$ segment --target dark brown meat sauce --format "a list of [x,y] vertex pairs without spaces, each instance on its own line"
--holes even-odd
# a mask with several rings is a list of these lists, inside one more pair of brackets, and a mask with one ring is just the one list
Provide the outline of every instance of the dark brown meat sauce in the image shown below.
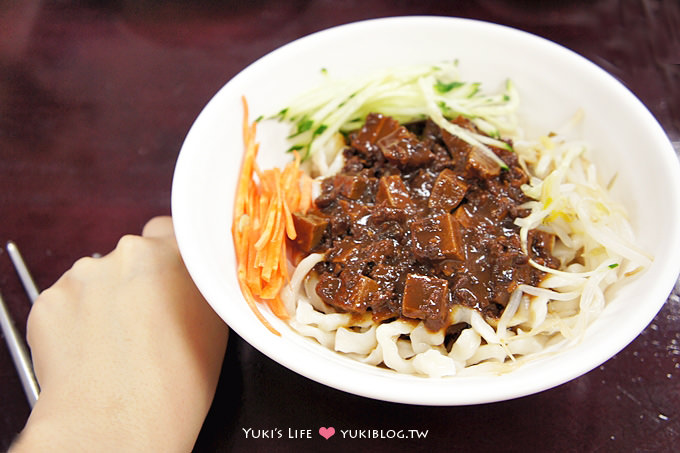
[[[428,121],[402,126],[393,118],[371,113],[362,129],[349,135],[349,145],[344,151],[345,165],[340,173],[323,181],[321,194],[315,201],[316,209],[303,215],[295,214],[294,219],[298,232],[297,246],[304,252],[326,252],[325,260],[313,268],[320,278],[315,290],[322,300],[342,311],[359,314],[370,312],[376,322],[400,318],[423,320],[427,328],[434,331],[447,326],[451,307],[458,304],[477,309],[488,318],[498,318],[508,301],[510,293],[521,283],[537,285],[544,274],[528,264],[528,257],[521,251],[519,229],[512,221],[527,214],[518,206],[527,200],[520,187],[528,180],[513,152],[494,148],[494,152],[508,165],[507,171],[480,151]],[[554,237],[532,230],[529,237],[530,255],[538,262],[555,268],[560,264],[551,254]],[[455,122],[460,126],[479,132],[469,120],[459,118]]]

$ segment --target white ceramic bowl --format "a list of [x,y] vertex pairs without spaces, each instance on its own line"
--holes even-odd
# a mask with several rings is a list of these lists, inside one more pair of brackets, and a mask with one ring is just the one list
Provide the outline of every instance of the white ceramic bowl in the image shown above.
[[[437,17],[399,17],[353,23],[316,33],[283,46],[252,64],[227,83],[204,108],[187,136],[177,162],[172,191],[172,211],[180,249],[192,278],[219,316],[247,342],[274,360],[304,376],[337,389],[381,400],[426,405],[463,405],[505,400],[542,391],[566,382],[593,369],[620,351],[644,329],[665,302],[680,269],[680,173],[677,158],[663,130],[641,102],[615,79],[584,58],[550,41],[507,27],[471,20]],[[588,330],[583,343],[500,376],[431,379],[397,373],[362,364],[332,352],[291,330],[269,312],[265,313],[282,335],[276,338],[254,316],[241,295],[236,277],[234,249],[230,232],[235,187],[243,149],[241,95],[248,96],[252,119],[275,112],[296,95],[318,82],[323,67],[339,77],[412,63],[434,63],[458,58],[464,79],[478,81],[493,91],[509,76],[520,90],[522,116],[528,128],[544,132],[563,124],[579,107],[586,112],[582,135],[594,145],[596,162],[605,177],[618,171],[618,197],[626,204],[640,245],[655,257],[654,263],[642,276],[622,289]],[[287,158],[275,139],[260,133],[258,139],[262,144],[260,162],[267,166],[283,163]]]

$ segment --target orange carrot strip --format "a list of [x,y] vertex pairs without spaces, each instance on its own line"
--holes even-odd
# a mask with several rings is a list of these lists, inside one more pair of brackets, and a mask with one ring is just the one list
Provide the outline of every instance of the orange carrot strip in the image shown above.
[[297,233],[295,229],[294,223],[291,211],[289,208],[288,204],[284,199],[283,204],[285,223],[286,227],[285,230],[287,235],[289,239],[294,240],[297,238]]
[[286,314],[285,316],[287,317],[287,312],[284,307],[280,308],[277,305],[278,303],[276,299],[279,297],[279,291],[275,288],[278,286],[282,286],[284,282],[283,278],[280,274],[276,274],[275,278],[273,281],[274,284],[267,286],[263,291],[261,298],[265,301],[272,311],[280,317],[276,312],[283,310]]
[[[276,230],[275,230],[271,241],[268,245],[268,252],[262,270],[262,278],[268,282],[272,280],[272,276],[278,265],[283,239],[284,231],[283,232],[284,225],[281,220],[282,214],[278,207],[276,217]],[[277,205],[280,205],[281,201],[277,199]]]
[[243,102],[244,104],[244,140],[245,154],[243,160],[241,171],[241,176],[238,183],[237,190],[237,194],[234,206],[234,217],[239,216],[245,212],[245,208],[247,189],[252,178],[253,165],[259,148],[252,143],[252,139],[254,139],[255,129],[254,124],[252,129],[247,126],[247,105],[244,98]]
[[280,272],[284,278],[285,283],[289,283],[288,264],[288,254],[286,248],[286,243],[284,240],[282,252],[279,257],[279,268]]
[[[255,244],[256,249],[261,250],[271,239],[276,227],[276,223],[278,219],[278,205],[276,201],[270,202],[270,205],[267,214],[267,221],[264,229],[258,240]],[[272,173],[266,172],[263,176],[271,182],[276,191],[278,191],[279,175],[278,169],[274,169]]]
[[268,329],[275,335],[280,336],[280,334],[267,320],[262,314],[257,307],[255,299],[246,285],[241,284],[240,286],[245,298],[247,303],[256,316],[265,326]]
[[258,148],[254,143],[256,128],[256,122],[249,126],[248,119],[248,106],[244,96],[242,100],[244,112],[243,130],[244,150],[244,155],[234,203],[234,215],[232,229],[238,263],[237,275],[242,292],[246,301],[258,319],[274,334],[281,335],[270,324],[257,308],[256,302],[246,283],[250,260],[248,235],[241,224],[242,217],[246,212],[251,192],[253,166],[257,154]]
[[268,198],[265,195],[262,190],[258,190],[257,196],[259,197],[259,202],[255,205],[253,209],[257,209],[257,229],[260,230],[262,223],[262,221],[265,217],[269,202]]
[[299,185],[299,180],[301,172],[300,167],[301,158],[297,151],[293,151],[294,155],[294,160],[288,167],[290,171],[290,176],[286,186],[286,193],[289,197],[288,199],[290,206],[292,212],[297,212],[300,202],[301,193]]
[[275,315],[281,319],[289,319],[290,315],[289,315],[285,306],[278,295],[274,298],[269,300],[268,304],[270,308]]
[[237,273],[239,284],[246,300],[258,319],[273,333],[280,335],[266,320],[258,308],[258,302],[266,303],[274,315],[284,320],[290,316],[280,297],[281,288],[289,282],[287,240],[297,237],[292,212],[305,211],[311,206],[311,180],[300,168],[300,157],[296,152],[294,160],[281,169],[277,168],[262,170],[256,161],[260,146],[255,142],[256,130],[256,122],[248,124],[248,108],[246,99],[242,98],[244,112],[243,127],[244,152],[235,199],[232,232],[238,266]]
[[[234,234],[235,241],[238,241],[236,248],[236,254],[238,265],[238,269],[239,275],[245,276],[246,268],[245,264],[247,261],[247,254],[248,248],[243,246],[243,233],[242,231],[248,228],[250,223],[248,216],[244,216],[240,219],[246,220],[242,222],[243,230],[240,232]],[[236,230],[240,229],[237,226]]]
[[300,194],[299,211],[305,212],[309,210],[311,206],[312,202],[312,186],[313,180],[308,176],[301,171],[300,174],[299,186]]
[[295,211],[298,203],[299,194],[299,190],[295,190],[293,186],[295,182],[293,179],[297,176],[297,152],[296,154],[296,161],[288,164],[284,170],[282,177],[282,186],[283,204],[286,226],[286,232],[289,239],[294,240],[297,236],[295,229],[291,211]]
[[[251,245],[248,248],[246,284],[257,296],[262,290],[262,280],[260,274],[260,269],[256,262],[257,256],[255,249]],[[249,239],[251,244],[253,242],[257,234],[256,230],[251,230]]]

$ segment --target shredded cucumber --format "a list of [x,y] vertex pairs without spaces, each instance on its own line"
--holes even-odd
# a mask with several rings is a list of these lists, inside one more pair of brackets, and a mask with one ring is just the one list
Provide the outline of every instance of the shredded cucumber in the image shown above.
[[[457,62],[447,62],[439,65],[424,65],[393,69],[354,79],[335,80],[324,70],[325,79],[323,83],[297,98],[274,117],[291,123],[290,150],[299,150],[305,160],[325,147],[336,133],[347,133],[361,127],[369,113],[381,113],[404,123],[430,118],[442,128],[471,145],[477,147],[506,170],[507,166],[488,146],[512,150],[509,144],[500,139],[503,133],[514,130],[517,122],[516,113],[519,103],[519,94],[510,80],[505,83],[503,93],[487,94],[482,92],[480,83],[459,80]],[[450,120],[461,115],[469,119],[485,134],[475,133],[453,124]]]

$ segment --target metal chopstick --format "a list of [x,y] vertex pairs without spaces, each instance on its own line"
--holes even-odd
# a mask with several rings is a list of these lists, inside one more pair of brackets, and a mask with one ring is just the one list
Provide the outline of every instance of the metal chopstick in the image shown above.
[[39,387],[33,369],[32,362],[25,343],[19,334],[10,317],[6,304],[0,294],[0,325],[16,369],[19,375],[26,397],[31,408],[35,405],[39,394]]
[[[38,398],[39,392],[39,386],[35,377],[31,358],[25,342],[18,332],[14,324],[11,319],[9,312],[4,300],[0,297],[1,306],[0,313],[3,332],[9,349],[24,390],[29,405],[33,407]],[[39,291],[18,248],[14,242],[8,241],[6,247],[7,251],[28,297],[32,303],[38,298]]]
[[16,244],[12,241],[8,241],[6,247],[7,251],[19,277],[32,304],[36,300],[39,294],[39,291],[30,273]]

